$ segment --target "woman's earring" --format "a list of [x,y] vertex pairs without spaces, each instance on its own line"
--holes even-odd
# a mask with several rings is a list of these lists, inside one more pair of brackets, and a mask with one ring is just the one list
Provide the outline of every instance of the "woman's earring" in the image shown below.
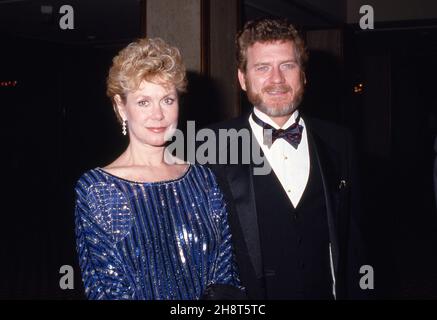
[[126,136],[127,132],[127,120],[123,120],[122,127],[122,134]]

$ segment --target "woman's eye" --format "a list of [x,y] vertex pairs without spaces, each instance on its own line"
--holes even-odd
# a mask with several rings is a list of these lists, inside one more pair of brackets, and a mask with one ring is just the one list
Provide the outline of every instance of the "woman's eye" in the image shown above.
[[144,100],[140,100],[142,101],[138,101],[138,105],[141,106],[147,106],[148,105],[148,101]]
[[175,99],[171,98],[165,98],[164,101],[165,104],[170,105],[174,103]]

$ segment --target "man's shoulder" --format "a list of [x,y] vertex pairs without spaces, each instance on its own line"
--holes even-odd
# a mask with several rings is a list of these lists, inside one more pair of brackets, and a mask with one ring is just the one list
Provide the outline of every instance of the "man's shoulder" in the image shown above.
[[350,129],[330,121],[304,116],[303,117],[304,120],[309,132],[313,134],[318,136],[324,140],[332,141],[332,142],[352,139],[352,134]]
[[337,135],[341,135],[348,134],[349,130],[345,127],[330,121],[324,120],[319,118],[315,118],[306,116],[303,116],[305,123],[309,128],[311,130],[318,133]]
[[355,148],[355,140],[353,135],[351,131],[347,128],[332,122],[316,118],[307,117],[303,117],[306,126],[310,136],[318,141],[329,149],[336,153],[348,153]]

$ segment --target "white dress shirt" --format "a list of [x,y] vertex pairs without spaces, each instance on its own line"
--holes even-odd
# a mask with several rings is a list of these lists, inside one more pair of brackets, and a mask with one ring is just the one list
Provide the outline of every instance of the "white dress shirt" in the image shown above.
[[[280,138],[276,139],[270,148],[263,144],[263,128],[252,120],[250,115],[249,122],[254,135],[271,167],[281,184],[293,206],[296,208],[303,194],[309,179],[310,167],[310,163],[307,134],[304,121],[300,118],[299,124],[303,126],[302,139],[296,150],[284,139]],[[264,113],[260,111],[255,107],[253,111],[257,117],[271,126],[276,129],[285,129],[292,125],[298,115],[297,109],[281,128],[268,116]]]

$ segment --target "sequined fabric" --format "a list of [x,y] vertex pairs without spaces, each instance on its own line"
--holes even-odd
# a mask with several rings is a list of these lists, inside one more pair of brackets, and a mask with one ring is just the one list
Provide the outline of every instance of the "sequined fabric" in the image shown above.
[[152,183],[135,182],[116,177],[99,168],[88,171],[78,181],[76,187],[76,210],[75,215],[77,247],[86,295],[90,299],[198,299],[209,284],[229,284],[239,287],[239,280],[233,256],[226,208],[222,194],[211,171],[199,165],[190,165],[186,173],[178,179]]

